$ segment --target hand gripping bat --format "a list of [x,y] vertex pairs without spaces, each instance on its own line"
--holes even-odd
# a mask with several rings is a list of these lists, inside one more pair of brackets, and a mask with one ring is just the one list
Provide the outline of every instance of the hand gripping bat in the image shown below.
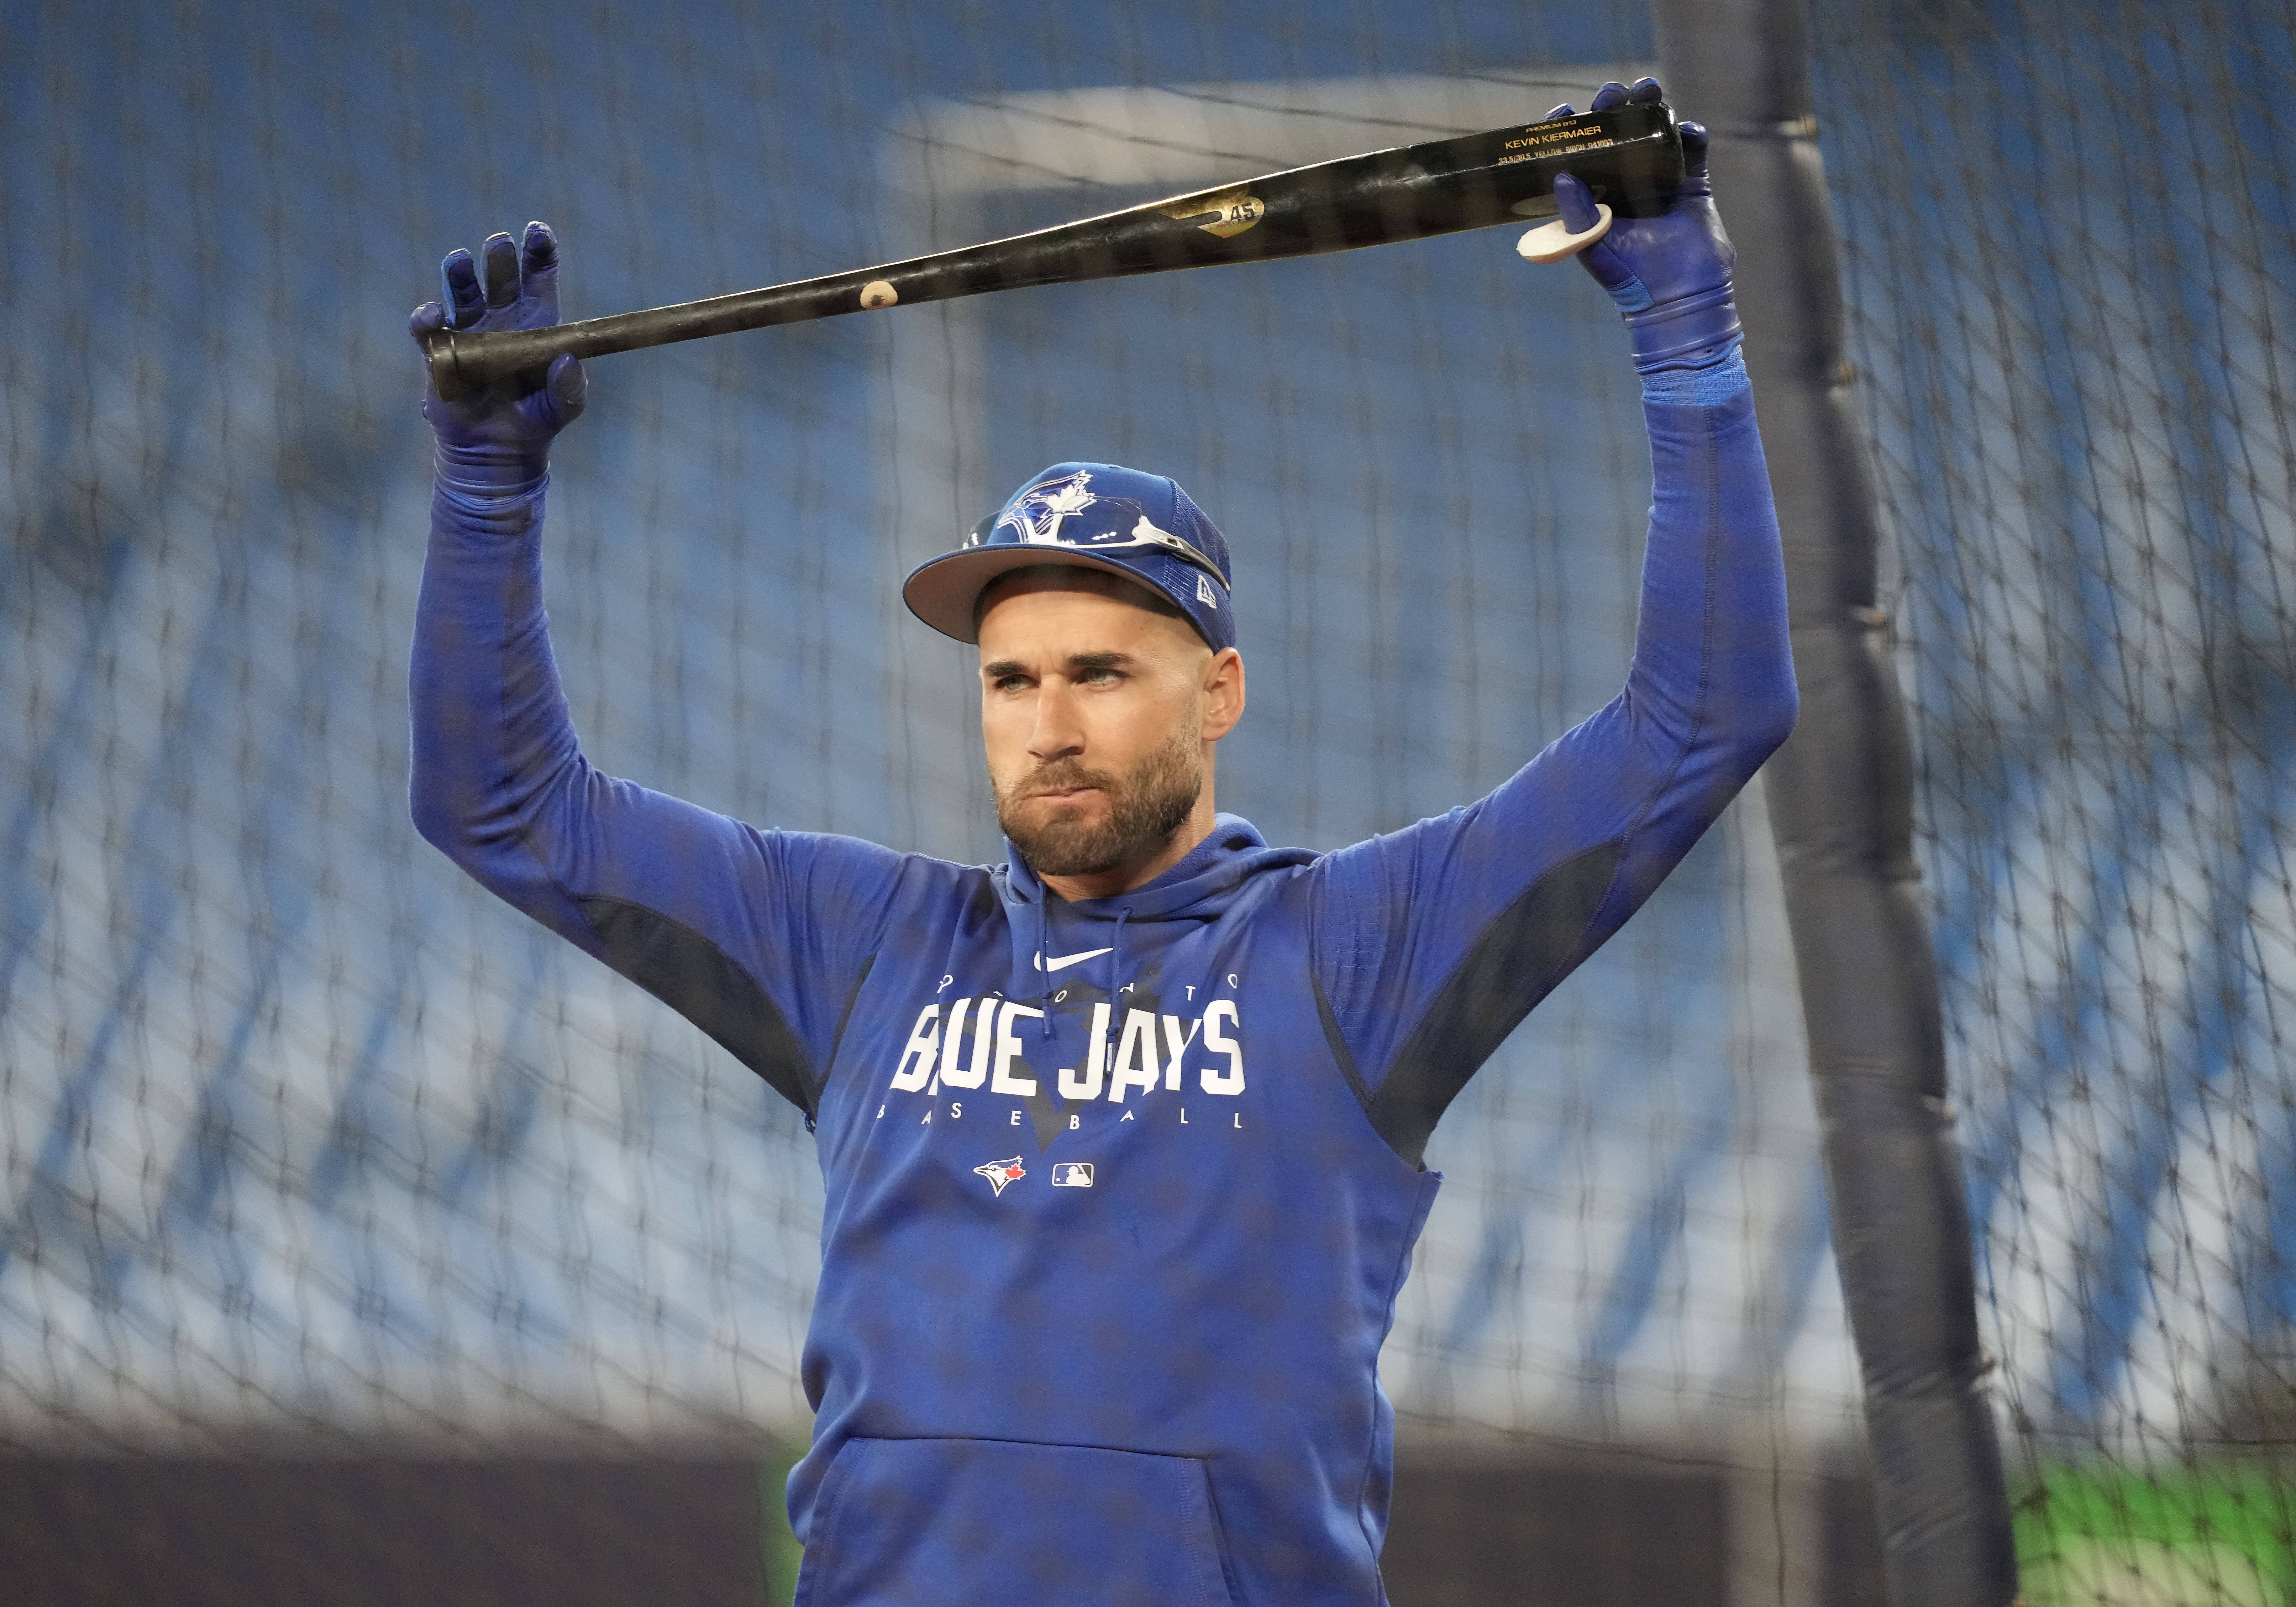
[[1583,180],[1599,204],[1597,224],[1574,235],[1553,222],[1526,236],[1521,250],[1535,260],[1555,260],[1599,240],[1614,211],[1631,217],[1661,213],[1685,171],[1681,138],[1670,108],[1636,103],[1297,168],[993,242],[828,276],[545,328],[480,333],[439,330],[424,342],[432,381],[444,398],[519,376],[535,382],[559,353],[589,357],[847,313],[1006,290],[1349,250],[1555,215],[1554,179],[1566,171]]

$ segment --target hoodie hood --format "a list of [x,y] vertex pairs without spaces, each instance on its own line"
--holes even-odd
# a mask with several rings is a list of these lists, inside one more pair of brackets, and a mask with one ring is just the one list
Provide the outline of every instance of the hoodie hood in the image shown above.
[[1078,920],[1114,922],[1120,917],[1132,923],[1217,918],[1251,878],[1267,871],[1310,865],[1318,856],[1308,849],[1270,848],[1254,825],[1238,816],[1218,814],[1212,832],[1187,856],[1148,884],[1128,892],[1097,899],[1066,901],[1050,896],[1032,868],[1008,840],[1006,865],[993,873],[1001,898],[1007,904],[1055,907]]
[[[1150,926],[1176,922],[1207,923],[1220,918],[1250,880],[1265,872],[1309,865],[1317,856],[1306,849],[1269,848],[1254,825],[1239,816],[1220,814],[1209,835],[1179,862],[1143,888],[1102,898],[1069,902],[1052,896],[1018,850],[1007,840],[1007,864],[991,872],[998,894],[1010,914],[1014,974],[1032,984],[1044,1014],[1037,1028],[1044,1036],[1052,1032],[1049,998],[1057,985],[1051,949],[1069,947],[1073,939],[1055,939],[1054,927],[1105,927],[1107,957],[1101,972],[1111,997],[1132,973],[1124,942],[1127,925]],[[1102,934],[1095,931],[1082,940],[1098,948]]]

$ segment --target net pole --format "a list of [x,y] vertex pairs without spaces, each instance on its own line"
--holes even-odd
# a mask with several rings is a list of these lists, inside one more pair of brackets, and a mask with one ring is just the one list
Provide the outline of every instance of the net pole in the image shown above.
[[1970,1218],[1945,1086],[1939,992],[1912,849],[1912,757],[1877,592],[1879,532],[1869,467],[1852,410],[1836,240],[1811,111],[1806,0],[1652,0],[1669,100],[1712,130],[1712,168],[1739,255],[1738,297],[1784,544],[1801,721],[1764,773],[1807,1025],[1836,1253],[1861,1373],[1890,1600],[1894,1607],[1999,1607],[2016,1596],[2015,1559],[2002,1465],[1978,1332]]

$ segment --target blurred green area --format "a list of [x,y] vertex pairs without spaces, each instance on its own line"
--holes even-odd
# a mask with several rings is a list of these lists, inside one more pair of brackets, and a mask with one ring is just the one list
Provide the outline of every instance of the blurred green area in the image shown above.
[[791,1607],[803,1553],[787,1516],[786,1482],[791,1471],[808,1448],[804,1439],[791,1436],[769,1441],[761,1454],[758,1467],[758,1557],[763,1602],[769,1607]]
[[2291,1483],[2280,1471],[2257,1462],[2226,1462],[2152,1471],[2062,1465],[2046,1473],[2017,1505],[2016,1529],[2026,1607],[2286,1607],[2296,1599],[2296,1546],[2291,1546]]

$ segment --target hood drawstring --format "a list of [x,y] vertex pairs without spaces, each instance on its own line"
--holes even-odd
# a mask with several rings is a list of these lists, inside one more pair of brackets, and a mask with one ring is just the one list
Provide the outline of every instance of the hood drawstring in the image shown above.
[[1036,963],[1040,980],[1037,1002],[1040,1041],[1052,1035],[1052,971],[1046,963],[1049,923],[1045,901],[1049,895],[1041,890],[1033,906],[1036,928]]
[[[1054,990],[1051,967],[1046,963],[1049,941],[1049,917],[1043,894],[1031,906],[1034,916],[1036,967],[1040,978],[1037,1002],[1039,1039],[1052,1037],[1052,996]],[[1129,904],[1118,909],[1110,949],[1110,1002],[1112,1008],[1121,986],[1123,960],[1122,941],[1125,926],[1134,910]]]
[[1119,910],[1111,939],[1110,1002],[1113,1010],[1122,982],[1122,938],[1126,922],[1132,913],[1132,906],[1127,905]]

